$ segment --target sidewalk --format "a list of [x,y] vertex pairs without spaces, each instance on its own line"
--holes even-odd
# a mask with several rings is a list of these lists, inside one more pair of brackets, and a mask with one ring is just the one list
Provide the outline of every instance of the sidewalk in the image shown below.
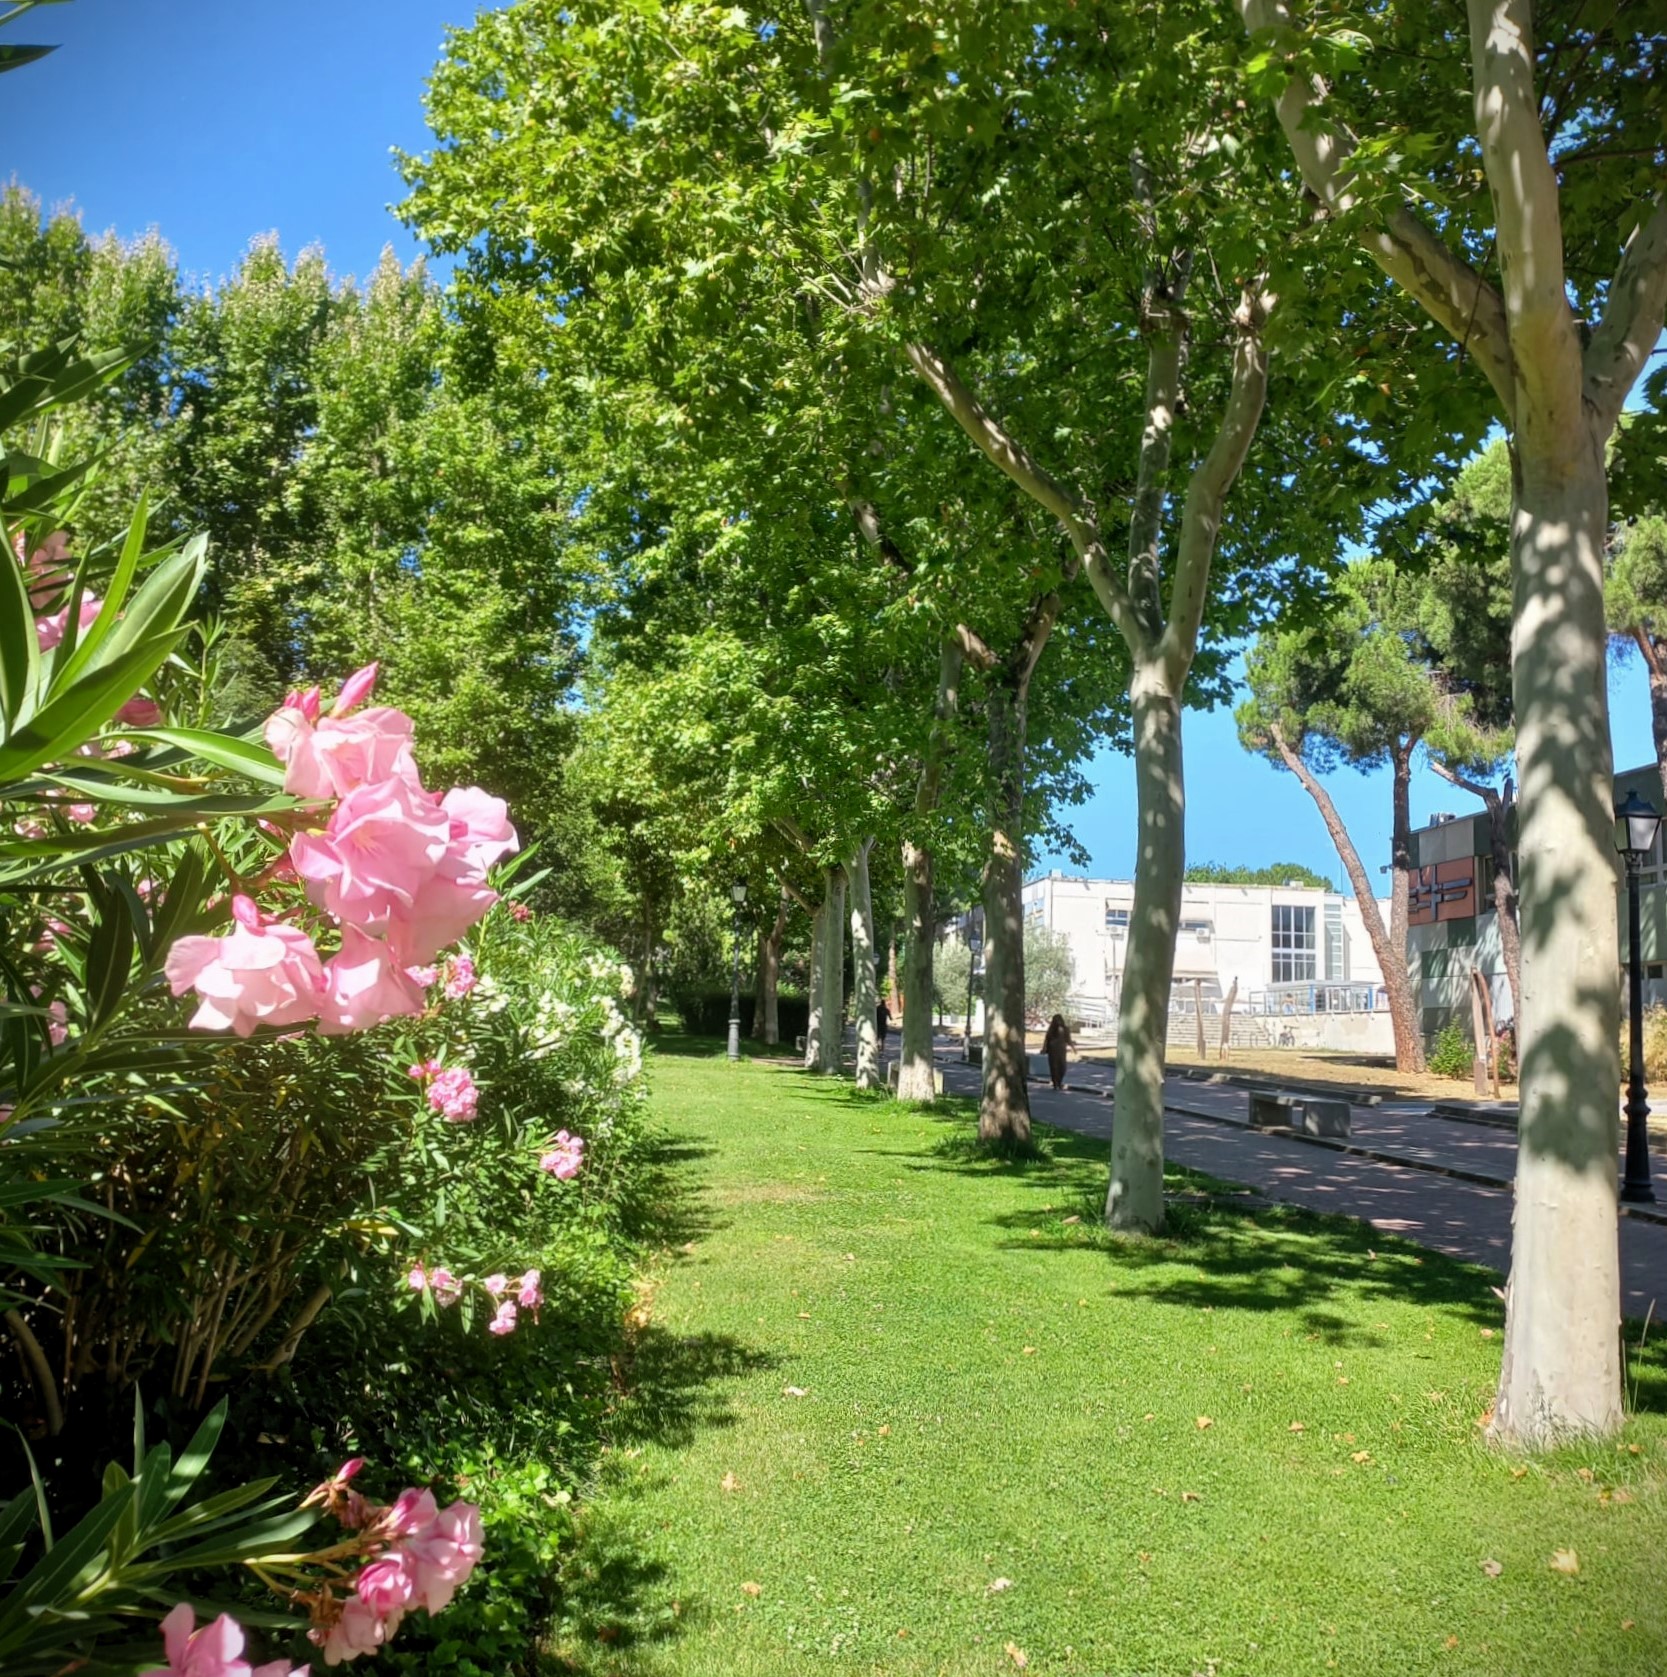
[[[1377,1158],[1245,1126],[1246,1091],[1170,1080],[1165,1155],[1183,1165],[1257,1188],[1272,1199],[1322,1212],[1351,1216],[1447,1255],[1505,1272],[1509,1266],[1515,1138],[1510,1131],[1423,1116],[1422,1106],[1354,1107],[1354,1149],[1369,1149]],[[1110,1068],[1072,1065],[1070,1086],[1056,1093],[1044,1081],[1030,1083],[1031,1108],[1036,1120],[1095,1137],[1111,1139]],[[1626,1215],[1621,1221],[1623,1311],[1641,1319],[1654,1301],[1658,1316],[1667,1306],[1667,1223]],[[980,1071],[951,1058],[940,1061],[948,1091],[976,1095]],[[1667,1161],[1659,1161],[1663,1174],[1658,1180],[1667,1186]]]

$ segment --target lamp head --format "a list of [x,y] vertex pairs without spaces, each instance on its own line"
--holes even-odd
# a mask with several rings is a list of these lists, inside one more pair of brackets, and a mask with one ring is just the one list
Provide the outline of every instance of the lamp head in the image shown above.
[[733,904],[738,907],[743,905],[746,900],[748,888],[745,881],[738,880],[731,884],[730,892]]
[[1617,825],[1617,848],[1635,865],[1652,851],[1662,820],[1660,813],[1633,788],[1615,810]]

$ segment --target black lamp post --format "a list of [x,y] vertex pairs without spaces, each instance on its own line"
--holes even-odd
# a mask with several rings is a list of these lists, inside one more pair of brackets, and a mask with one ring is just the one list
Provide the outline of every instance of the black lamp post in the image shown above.
[[737,879],[730,888],[733,908],[732,917],[732,939],[734,947],[731,1008],[728,1029],[727,1057],[732,1061],[740,1059],[740,1006],[739,987],[741,944],[740,914],[747,895],[747,884]]
[[982,939],[969,912],[967,927],[967,939],[969,955],[969,969],[967,991],[966,1020],[964,1033],[963,1058],[966,1063],[970,1063],[972,1058],[971,1052],[973,1020],[973,1002],[974,982],[982,946]]
[[1624,1177],[1619,1197],[1631,1203],[1654,1203],[1648,1144],[1647,1119],[1650,1110],[1645,1089],[1642,1043],[1642,987],[1643,969],[1641,943],[1640,872],[1644,860],[1652,852],[1663,818],[1635,789],[1616,808],[1618,827],[1617,844],[1625,860],[1628,895],[1630,1058],[1626,1105],[1627,1131]]

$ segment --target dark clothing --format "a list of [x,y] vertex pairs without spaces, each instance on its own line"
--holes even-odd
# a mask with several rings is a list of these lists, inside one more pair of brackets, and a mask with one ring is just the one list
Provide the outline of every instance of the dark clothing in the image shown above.
[[1044,1039],[1043,1048],[1048,1061],[1051,1084],[1056,1090],[1062,1087],[1066,1070],[1068,1049],[1073,1045],[1069,1028],[1062,1024],[1050,1025]]
[[890,1020],[890,1013],[886,1003],[882,1002],[877,1005],[876,1016],[876,1026],[879,1049],[883,1050],[885,1045],[888,1033]]

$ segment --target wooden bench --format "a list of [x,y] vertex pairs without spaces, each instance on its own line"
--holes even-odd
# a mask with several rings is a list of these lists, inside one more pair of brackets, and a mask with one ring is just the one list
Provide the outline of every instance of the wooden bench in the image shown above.
[[1347,1139],[1351,1132],[1350,1104],[1345,1100],[1302,1091],[1284,1090],[1252,1090],[1249,1096],[1249,1126],[1254,1129],[1288,1128],[1298,1133],[1310,1136]]

